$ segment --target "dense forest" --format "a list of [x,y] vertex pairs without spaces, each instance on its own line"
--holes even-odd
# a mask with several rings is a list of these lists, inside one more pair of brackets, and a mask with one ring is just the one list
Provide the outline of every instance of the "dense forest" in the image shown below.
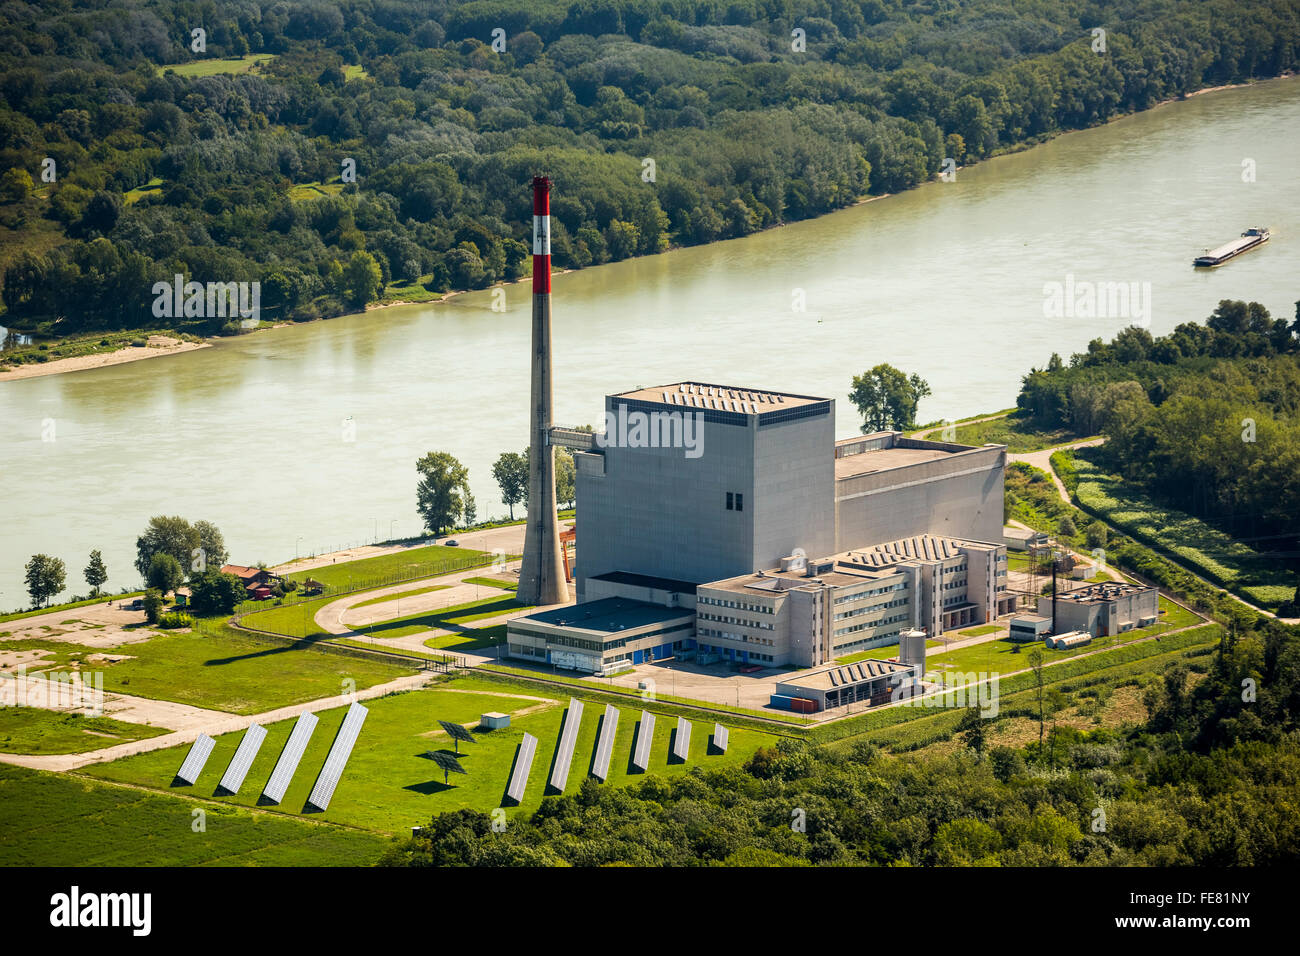
[[1136,325],[1121,331],[1108,344],[1097,338],[1066,362],[1054,354],[1045,369],[1034,369],[1024,377],[1018,403],[1022,411],[1042,422],[1070,427],[1080,435],[1104,434],[1106,442],[1092,454],[1110,469],[1144,490],[1238,538],[1267,539],[1276,552],[1294,551],[1294,542],[1300,535],[1300,328],[1300,302],[1293,320],[1271,316],[1260,303],[1224,300],[1203,324],[1184,322],[1167,335],[1156,337]]
[[1076,730],[1058,726],[1041,746],[984,748],[988,720],[964,721],[957,753],[888,756],[866,741],[816,747],[790,739],[758,752],[743,768],[692,772],[670,780],[653,776],[630,788],[603,787],[588,779],[578,793],[546,801],[533,815],[494,829],[491,816],[472,811],[443,814],[387,855],[388,865],[714,865],[747,866],[834,865],[1217,866],[1294,864],[1300,851],[1300,819],[1294,808],[1300,780],[1300,644],[1296,628],[1257,620],[1255,628],[1224,639],[1204,664],[1176,663],[1144,681],[1145,722],[1123,729]]
[[[530,271],[528,175],[544,169],[555,177],[553,253],[556,267],[573,268],[746,233],[916,185],[952,162],[964,163],[1202,88],[1291,72],[1300,60],[1300,14],[1292,0],[812,0],[579,0],[575,2],[338,0],[56,1],[0,6],[0,251],[5,325],[51,335],[158,326],[152,289],[157,281],[260,282],[262,319],[308,319],[362,307],[395,281],[435,292],[517,279]],[[239,331],[228,319],[193,316],[170,324],[196,332]]]

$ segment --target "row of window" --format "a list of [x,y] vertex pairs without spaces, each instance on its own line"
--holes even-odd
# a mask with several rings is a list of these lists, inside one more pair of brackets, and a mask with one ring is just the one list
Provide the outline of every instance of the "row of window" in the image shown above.
[[834,598],[832,604],[837,604],[861,599],[895,591],[907,590],[908,584],[905,579],[894,584],[879,588],[854,593]]
[[900,598],[892,601],[870,605],[835,614],[834,620],[848,619],[890,608],[907,606],[911,603],[909,598]]
[[836,630],[836,635],[855,633],[866,629],[879,627],[909,620],[911,616],[909,613],[904,613],[873,622],[867,622]]
[[745,626],[768,630],[774,630],[774,624],[753,621],[726,616],[710,614],[711,613],[697,613],[697,620],[711,621],[721,623]]
[[744,610],[753,612],[770,614],[774,613],[774,607],[760,604],[754,604],[732,600],[728,600],[706,597],[699,597],[696,604],[702,604]]

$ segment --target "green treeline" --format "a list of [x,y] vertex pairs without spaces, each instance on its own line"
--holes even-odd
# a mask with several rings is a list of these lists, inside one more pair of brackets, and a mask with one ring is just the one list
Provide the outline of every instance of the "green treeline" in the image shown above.
[[1272,317],[1261,304],[1224,300],[1203,325],[1187,321],[1160,338],[1135,325],[1119,332],[1109,344],[1097,339],[1066,363],[1054,355],[1046,369],[1034,369],[1024,377],[1018,404],[1022,412],[1047,423],[1071,427],[1080,435],[1104,434],[1108,441],[1088,454],[1102,466],[1163,501],[1200,518],[1235,537],[1263,542],[1269,551],[1295,550],[1286,544],[1300,534],[1300,337],[1300,302],[1294,321]]
[[1255,866],[1294,863],[1300,855],[1300,817],[1295,812],[1295,795],[1300,784],[1300,644],[1296,629],[1258,619],[1253,629],[1223,639],[1213,654],[1173,663],[1160,674],[1138,679],[1149,718],[1131,729],[1079,731],[1063,726],[1023,748],[984,747],[991,722],[967,715],[955,732],[964,746],[956,754],[887,756],[867,742],[815,748],[790,740],[760,751],[742,768],[693,772],[668,780],[653,776],[636,786],[616,789],[587,780],[576,794],[545,801],[540,809],[496,832],[490,815],[465,810],[436,817],[412,839],[388,852],[389,865],[824,865],[1153,865]]
[[[540,168],[554,175],[553,254],[557,267],[579,267],[727,237],[827,212],[865,196],[909,188],[936,175],[947,158],[964,163],[1204,87],[1282,74],[1300,62],[1300,22],[1291,0],[1134,0],[1119,7],[1103,0],[973,0],[968,3],[823,0],[798,5],[772,0],[581,0],[571,3],[356,0],[163,3],[152,0],[56,0],[0,9],[0,257],[6,325],[51,335],[155,326],[153,285],[179,274],[197,283],[261,282],[261,318],[310,318],[362,307],[395,281],[439,292],[521,278],[531,270],[528,177]],[[238,331],[238,322],[194,315],[169,323],[196,332]],[[205,30],[203,53],[190,49],[195,28]],[[257,54],[271,57],[259,63],[220,60]]]

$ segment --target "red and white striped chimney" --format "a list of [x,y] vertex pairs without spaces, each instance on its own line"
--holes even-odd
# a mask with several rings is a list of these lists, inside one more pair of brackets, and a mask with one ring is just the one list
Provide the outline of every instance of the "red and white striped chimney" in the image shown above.
[[532,178],[534,212],[533,245],[533,294],[551,294],[551,268],[549,196],[552,181],[543,175]]

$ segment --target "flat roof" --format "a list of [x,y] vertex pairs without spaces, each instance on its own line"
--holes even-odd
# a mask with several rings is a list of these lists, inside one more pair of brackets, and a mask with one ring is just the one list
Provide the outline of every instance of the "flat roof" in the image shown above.
[[611,397],[666,405],[676,408],[713,409],[748,414],[758,414],[825,402],[830,399],[785,392],[690,381],[640,388],[617,394]]
[[593,576],[590,580],[595,580],[657,589],[674,592],[696,594],[697,584],[685,581],[619,570]]
[[519,623],[533,623],[584,631],[602,635],[641,628],[651,625],[693,619],[694,609],[680,607],[676,608],[623,598],[606,598],[553,609],[514,619]]
[[1152,587],[1122,582],[1104,582],[1061,593],[1058,600],[1081,604],[1102,603],[1119,598],[1156,590]]
[[868,659],[849,664],[831,666],[796,674],[778,682],[778,688],[784,686],[809,688],[820,691],[827,691],[889,676],[896,673],[910,671],[912,666],[893,661]]
[[854,454],[835,458],[835,476],[837,480],[937,460],[951,456],[954,452],[941,449],[921,448],[893,448],[870,449]]

